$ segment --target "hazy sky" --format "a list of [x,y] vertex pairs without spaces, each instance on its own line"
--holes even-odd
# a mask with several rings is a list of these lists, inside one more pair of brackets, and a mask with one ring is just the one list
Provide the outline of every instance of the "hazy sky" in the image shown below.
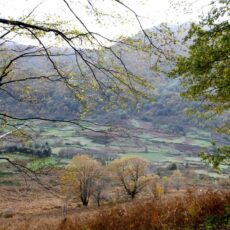
[[[112,37],[120,35],[130,35],[136,33],[140,28],[133,14],[126,10],[113,0],[68,0],[69,3],[79,17],[82,19],[89,29],[95,32],[99,32],[105,36]],[[140,19],[144,27],[147,28],[162,22],[167,22],[172,24],[181,23],[193,20],[197,20],[197,16],[203,11],[205,11],[210,0],[123,0],[126,4],[132,8],[137,14],[141,16]],[[35,6],[40,5],[38,7],[31,17],[41,21],[43,21],[50,17],[59,17],[68,21],[78,28],[82,29],[71,14],[62,0],[0,0],[0,17],[6,18],[13,17],[17,19],[23,15],[27,15]],[[95,17],[90,14],[91,10],[90,6],[87,2],[91,2],[95,8],[102,12],[114,15],[113,19],[105,15],[99,23]],[[123,20],[125,18],[129,20]]]

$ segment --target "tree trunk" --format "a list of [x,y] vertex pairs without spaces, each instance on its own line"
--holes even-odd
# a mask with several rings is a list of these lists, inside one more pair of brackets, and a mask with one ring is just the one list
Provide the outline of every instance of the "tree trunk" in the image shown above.
[[86,200],[82,200],[83,207],[84,206],[88,206],[88,201]]
[[131,196],[132,201],[135,197],[136,193],[132,193]]
[[97,199],[97,204],[99,208],[100,206],[100,199]]

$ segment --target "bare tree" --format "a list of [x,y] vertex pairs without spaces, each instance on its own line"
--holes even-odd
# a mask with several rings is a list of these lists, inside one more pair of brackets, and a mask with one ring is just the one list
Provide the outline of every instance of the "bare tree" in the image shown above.
[[[141,23],[141,17],[121,0],[110,0],[111,4],[124,9],[128,12],[126,19],[135,19],[143,35],[139,38],[131,39],[126,38],[112,39],[90,30],[87,25],[79,15],[75,3],[63,0],[63,9],[71,14],[79,28],[77,30],[75,25],[69,24],[57,19],[51,22],[43,21],[36,21],[33,17],[39,5],[34,7],[28,14],[16,19],[8,18],[0,18],[0,44],[2,57],[0,68],[0,90],[1,92],[19,102],[36,103],[41,97],[44,91],[44,86],[41,82],[56,87],[60,84],[65,85],[66,89],[72,92],[75,97],[81,104],[81,112],[84,113],[92,108],[100,97],[107,102],[111,102],[111,95],[120,100],[113,100],[113,103],[119,106],[138,100],[141,97],[148,98],[148,89],[152,87],[147,80],[135,74],[128,67],[122,57],[119,53],[125,49],[139,50],[154,53],[157,61],[162,60],[167,57],[167,52],[164,52],[164,47],[168,46],[170,38],[165,38],[157,28],[153,31],[145,31]],[[22,122],[26,120],[40,120],[61,121],[64,119],[56,119],[52,117],[36,116],[30,116],[23,114],[20,116],[5,111],[0,109],[0,117],[2,121],[9,120],[14,120]],[[19,68],[23,60],[36,60],[39,56],[45,63],[44,70],[36,71],[26,68]],[[22,48],[12,45],[14,41],[15,37],[23,39],[28,38],[35,41],[36,45],[27,45]],[[99,17],[104,14],[97,9],[94,1],[86,1],[86,8],[91,8],[90,16]],[[47,43],[47,38],[51,39],[55,45],[59,41],[67,48],[58,50]],[[63,64],[58,57],[69,57],[68,62],[72,63],[72,65]],[[75,119],[70,119],[77,125],[79,125],[80,116]],[[84,45],[94,49],[82,49]],[[107,15],[110,17],[116,17],[116,11],[113,15]],[[147,40],[144,44],[142,40],[143,36]],[[36,84],[36,91],[39,91],[39,97],[35,90],[34,84]],[[108,20],[101,16],[100,20]],[[117,48],[112,46],[117,43]],[[151,37],[156,37],[155,41]],[[165,39],[169,39],[166,43]]]
[[[118,0],[109,0],[113,5],[126,10],[128,14],[126,18],[137,23],[142,34],[141,36],[134,39],[121,37],[116,39],[104,36],[102,33],[91,30],[87,24],[79,15],[79,5],[75,6],[74,1],[63,0],[61,1],[63,9],[73,16],[73,23],[65,22],[64,18],[48,21],[46,17],[42,20],[36,20],[36,14],[41,4],[35,5],[33,9],[29,10],[28,14],[17,17],[0,18],[0,52],[1,56],[0,69],[0,96],[5,98],[1,103],[0,114],[0,127],[12,127],[17,129],[29,121],[36,121],[67,122],[78,126],[85,129],[91,129],[86,125],[82,124],[82,121],[92,123],[84,117],[97,106],[98,101],[104,101],[105,106],[114,106],[125,108],[131,104],[135,105],[142,98],[150,99],[148,92],[152,89],[151,82],[139,76],[128,67],[120,54],[123,49],[140,50],[147,53],[150,58],[153,54],[157,64],[170,56],[164,49],[168,47],[172,39],[164,35],[164,30],[158,30],[158,28],[150,32],[145,30],[141,22],[141,17],[129,6],[125,2]],[[24,109],[25,104],[32,110],[32,106],[45,99],[51,88],[60,89],[61,86],[63,91],[67,90],[71,95],[80,105],[80,110],[75,117],[67,118],[58,118],[49,113],[45,115],[40,113],[27,113],[28,109]],[[101,12],[97,8],[96,1],[84,1],[86,9],[91,8],[87,13],[94,16],[95,20],[109,21],[107,17],[118,18],[116,13],[110,15],[106,12]],[[36,69],[24,65],[32,60],[33,66],[36,65],[37,58],[41,58],[43,65]],[[17,46],[17,41],[20,40],[34,41],[24,46]],[[17,108],[20,108],[20,112],[16,112],[12,107],[13,102],[17,103]],[[54,45],[61,44],[66,49],[57,49]],[[64,62],[59,60],[62,56],[68,59]],[[82,47],[90,47],[86,50]],[[48,44],[48,40],[53,41]],[[117,44],[115,49],[113,44]]]
[[64,174],[62,178],[63,192],[68,196],[72,196],[74,195],[78,197],[84,206],[88,206],[89,201],[95,190],[96,185],[96,181],[100,179],[101,175],[101,164],[95,160],[85,155],[78,155],[80,156],[75,156],[67,166],[65,170]]
[[148,188],[150,193],[154,198],[155,199],[160,199],[163,192],[163,187],[161,185],[160,181],[160,177],[157,175],[151,175],[151,180],[148,184]]
[[164,191],[164,194],[168,193],[169,187],[169,178],[167,176],[163,176],[162,178],[162,182]]
[[133,200],[136,196],[138,194],[143,190],[151,179],[147,174],[149,163],[145,160],[141,158],[137,157],[130,157],[128,158],[123,158],[116,160],[111,163],[111,168],[113,171],[117,180],[119,183],[123,188],[125,193]]
[[94,199],[97,204],[98,208],[100,206],[102,201],[108,199],[108,193],[106,191],[107,187],[108,189],[108,184],[110,181],[104,176],[98,180],[95,181],[93,196]]
[[180,170],[176,170],[171,176],[171,181],[172,183],[178,191],[180,190],[183,178],[181,173]]

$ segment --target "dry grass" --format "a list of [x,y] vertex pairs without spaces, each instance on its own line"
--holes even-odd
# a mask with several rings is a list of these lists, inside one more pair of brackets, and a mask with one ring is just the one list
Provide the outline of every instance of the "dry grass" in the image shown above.
[[0,222],[0,230],[16,229],[19,230],[40,229],[45,230],[124,230],[140,230],[163,229],[167,230],[180,229],[230,229],[227,223],[229,216],[230,192],[226,191],[211,191],[199,192],[192,190],[188,190],[185,194],[181,194],[178,196],[173,196],[167,197],[161,200],[145,199],[147,200],[139,200],[122,204],[118,204],[111,206],[106,206],[99,209],[88,210],[86,209],[78,214],[73,214],[67,218],[63,219],[59,216],[52,216],[40,218],[25,218],[21,220],[7,222],[7,220]]

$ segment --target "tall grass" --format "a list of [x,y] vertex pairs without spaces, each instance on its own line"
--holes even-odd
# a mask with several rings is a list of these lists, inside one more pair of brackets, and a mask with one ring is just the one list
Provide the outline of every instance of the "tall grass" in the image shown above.
[[[32,226],[28,224],[17,228],[19,230],[37,229],[48,230],[130,230],[158,230],[205,229],[209,230],[213,229],[230,229],[230,215],[230,192],[210,191],[200,192],[192,190],[188,190],[185,194],[181,194],[177,196],[168,196],[161,200],[148,199],[142,200],[137,200],[132,202],[121,204],[117,204],[88,212],[84,215],[80,217],[76,217],[66,218],[61,221],[50,223],[49,222],[36,224]],[[0,228],[1,230],[6,228]]]
[[189,229],[187,228],[196,229],[221,229],[221,224],[224,230],[228,223],[230,198],[229,194],[209,191],[200,194],[190,190],[183,196],[171,198],[164,201],[159,201],[151,200],[144,202],[140,201],[134,204],[121,207],[117,207],[101,212],[91,220],[91,222],[86,224],[86,229],[102,230],[132,230],[136,229],[140,230],[163,229]]

